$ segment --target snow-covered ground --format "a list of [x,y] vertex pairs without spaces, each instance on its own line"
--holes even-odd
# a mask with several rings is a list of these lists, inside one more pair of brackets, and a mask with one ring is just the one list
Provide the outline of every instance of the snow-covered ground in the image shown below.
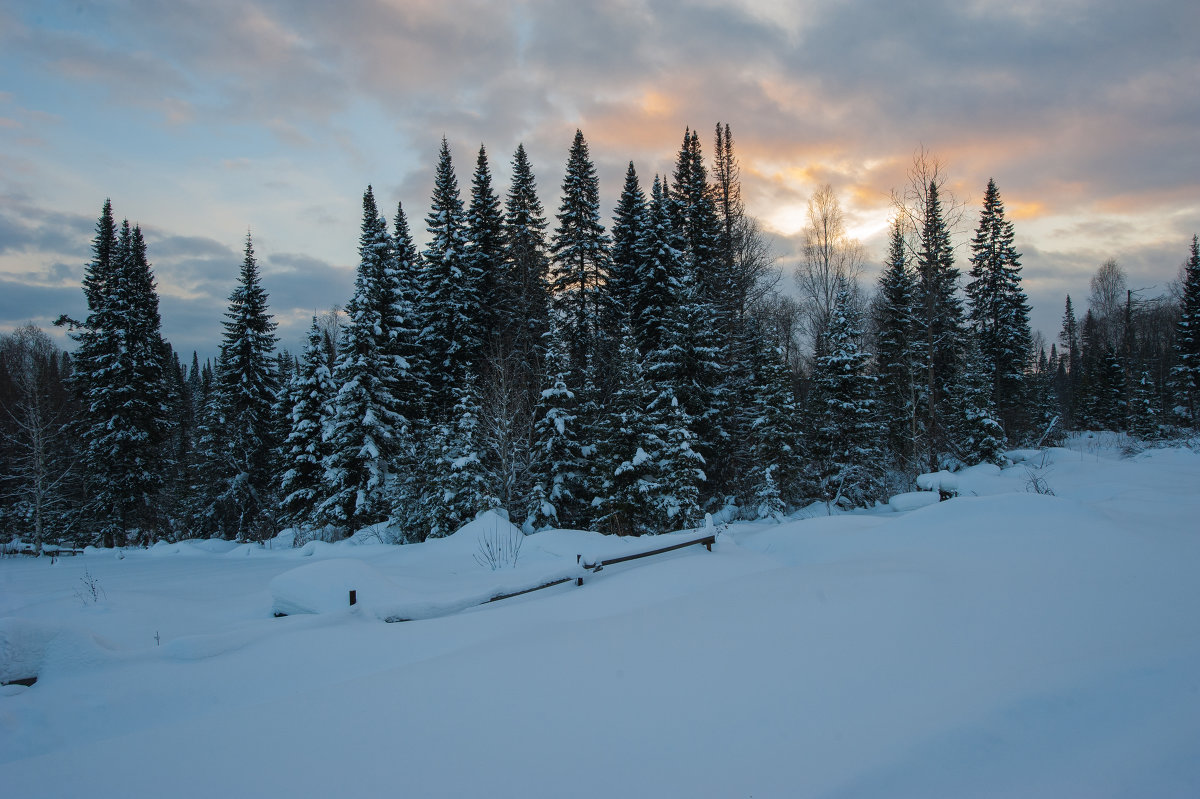
[[[93,551],[70,559],[0,559],[0,673],[5,681],[36,670],[36,686],[0,688],[0,794],[6,797],[609,796],[698,797],[1200,796],[1200,455],[1180,449],[1153,450],[1125,459],[1100,439],[1079,439],[1069,448],[1029,454],[1054,496],[1032,493],[1027,465],[929,477],[925,484],[959,491],[959,498],[930,505],[910,496],[874,512],[731,526],[710,554],[700,546],[613,566],[572,582],[502,602],[459,610],[470,601],[553,577],[576,575],[575,554],[593,559],[666,541],[618,540],[572,530],[523,538],[517,566],[493,571],[478,563],[480,527],[420,546],[312,545],[302,549],[265,549],[219,542],[193,542],[122,553]],[[388,625],[379,619],[399,612],[420,620]],[[359,590],[359,605],[341,604],[348,586]]]

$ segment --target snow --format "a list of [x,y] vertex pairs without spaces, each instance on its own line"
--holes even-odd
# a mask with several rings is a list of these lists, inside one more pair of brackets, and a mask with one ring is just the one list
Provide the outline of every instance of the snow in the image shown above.
[[[482,517],[448,538],[402,547],[351,541],[293,549],[192,542],[57,559],[0,558],[0,674],[37,671],[37,684],[0,690],[0,788],[6,796],[480,796],[1090,796],[1200,796],[1200,502],[1200,454],[1167,448],[1122,458],[1118,443],[1080,437],[1064,448],[1014,457],[1011,468],[982,467],[928,478],[930,486],[954,479],[958,497],[905,511],[906,494],[873,511],[729,524],[710,553],[698,546],[584,573],[585,579],[484,606],[488,593],[574,572],[576,554],[598,559],[668,544],[672,537],[624,540],[571,529],[526,535],[516,567],[491,572],[474,561],[481,533],[510,532],[501,516]],[[379,621],[390,611],[423,607],[432,613],[398,625]],[[77,596],[85,570],[104,588],[95,603]],[[1027,491],[1029,468],[1037,468],[1054,495]],[[297,614],[273,619],[272,608],[286,599]]]
[[899,494],[892,497],[888,504],[894,511],[903,512],[915,510],[940,501],[939,493],[932,491],[919,491]]

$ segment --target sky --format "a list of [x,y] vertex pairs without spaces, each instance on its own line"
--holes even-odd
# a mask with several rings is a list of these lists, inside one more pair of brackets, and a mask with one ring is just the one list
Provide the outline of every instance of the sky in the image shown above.
[[825,182],[836,190],[852,233],[866,246],[870,282],[884,256],[892,190],[903,189],[915,153],[922,148],[942,162],[949,190],[966,208],[957,240],[962,271],[987,180],[994,177],[1015,229],[1034,326],[1054,340],[1068,292],[1082,314],[1091,276],[1105,259],[1115,258],[1144,297],[1163,294],[1178,272],[1200,220],[1200,3],[1060,0],[861,2],[854,0],[615,0],[611,2],[366,0],[205,0],[74,2],[0,0],[0,330],[87,313],[80,285],[100,207],[110,197],[117,217],[142,225],[159,288],[164,334],[182,354],[215,355],[247,232],[251,232],[282,345],[299,352],[311,316],[347,302],[352,289],[363,192],[370,183],[388,220],[401,201],[418,241],[423,237],[438,147],[445,135],[465,191],[481,144],[486,146],[498,191],[506,191],[515,146],[525,143],[549,214],[557,208],[566,155],[576,127],[583,131],[597,166],[606,221],[631,159],[647,187],[656,172],[669,172],[687,126],[699,130],[708,155],[717,122],[731,125],[747,209],[769,234],[788,291],[809,198]]

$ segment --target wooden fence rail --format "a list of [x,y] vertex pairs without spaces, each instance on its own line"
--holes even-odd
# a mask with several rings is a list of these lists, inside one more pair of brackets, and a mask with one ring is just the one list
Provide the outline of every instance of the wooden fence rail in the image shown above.
[[[708,534],[704,536],[643,552],[605,559],[593,563],[585,562],[582,555],[577,555],[577,565],[594,573],[600,571],[605,567],[624,562],[658,555],[691,546],[702,545],[710,552],[715,541],[715,534]],[[582,576],[559,578],[517,591],[498,594],[479,604],[487,604],[519,596],[563,584],[574,580],[577,586],[582,586],[584,581]],[[384,620],[390,622],[402,622],[412,620],[407,618],[389,617]]]

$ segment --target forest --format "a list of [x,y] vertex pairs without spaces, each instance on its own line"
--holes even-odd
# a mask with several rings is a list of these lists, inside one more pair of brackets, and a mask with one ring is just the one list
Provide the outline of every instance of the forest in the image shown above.
[[[710,162],[695,131],[686,131],[671,175],[639,176],[632,161],[607,228],[602,217],[596,171],[581,131],[570,146],[556,213],[549,219],[523,146],[512,155],[510,187],[501,202],[482,145],[465,198],[443,138],[420,250],[402,204],[388,220],[366,187],[354,292],[342,306],[314,318],[302,353],[281,350],[249,233],[216,359],[181,358],[164,338],[149,250],[141,232],[103,203],[83,281],[87,318],[61,318],[75,345],[68,353],[32,324],[0,337],[0,530],[40,551],[45,544],[126,546],[211,536],[255,543],[295,527],[295,541],[335,540],[374,524],[386,542],[409,543],[448,535],[486,509],[500,509],[528,533],[553,527],[640,536],[695,527],[705,518],[778,518],[815,501],[830,509],[865,507],[912,488],[919,473],[1002,460],[1006,448],[1048,446],[1073,429],[1123,430],[1142,441],[1187,435],[1200,425],[1200,248],[1181,241],[1181,276],[1164,296],[1141,297],[1114,260],[1098,266],[1083,313],[1065,296],[1062,328],[1053,342],[1031,331],[1016,236],[995,182],[988,182],[980,209],[967,209],[947,192],[944,166],[923,152],[914,159],[907,185],[894,191],[890,242],[877,283],[863,281],[867,255],[847,234],[837,197],[828,185],[813,194],[800,264],[785,282],[759,225],[743,204],[732,131],[717,123]],[[970,239],[956,249],[955,230],[970,225]]]

